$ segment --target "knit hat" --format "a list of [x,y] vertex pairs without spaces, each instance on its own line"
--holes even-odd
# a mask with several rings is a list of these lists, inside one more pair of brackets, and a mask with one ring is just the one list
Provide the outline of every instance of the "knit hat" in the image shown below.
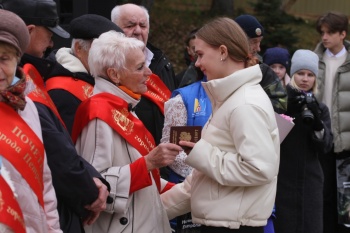
[[63,38],[68,38],[70,37],[69,33],[65,31],[62,27],[59,26],[59,19],[57,11],[56,2],[52,0],[0,0],[0,8],[11,11],[21,17],[24,22],[28,25],[32,24],[38,26],[43,26],[47,28],[57,35]]
[[235,19],[236,23],[240,25],[240,26],[245,32],[249,38],[254,38],[258,37],[263,36],[264,30],[264,29],[260,23],[254,16],[250,15],[240,15]]
[[319,59],[317,55],[313,52],[309,50],[300,49],[295,52],[292,58],[291,63],[291,69],[290,73],[292,77],[297,71],[304,69],[313,72],[317,77],[318,73]]
[[271,48],[267,49],[263,56],[263,62],[269,66],[276,63],[283,65],[286,69],[288,69],[290,64],[290,55],[287,49],[278,47],[273,47],[275,48]]
[[72,20],[70,23],[70,33],[72,37],[72,38],[83,39],[87,40],[97,38],[103,33],[112,30],[119,32],[124,33],[123,30],[110,20],[102,16],[94,14],[86,14]]
[[13,13],[9,11],[0,9],[0,41],[7,43],[15,47],[19,54],[21,56],[27,48],[29,44],[30,40],[30,37],[29,32],[26,25],[20,17]]

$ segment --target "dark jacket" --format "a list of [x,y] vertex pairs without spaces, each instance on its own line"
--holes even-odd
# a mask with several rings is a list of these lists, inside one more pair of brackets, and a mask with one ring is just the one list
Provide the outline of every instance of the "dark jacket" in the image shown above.
[[176,88],[179,88],[184,86],[186,85],[180,85],[184,76],[184,75],[187,70],[187,69],[190,65],[194,66],[194,62],[193,59],[191,59],[190,55],[188,53],[186,47],[184,50],[184,57],[185,63],[187,67],[179,73],[175,75],[176,84]]
[[280,114],[285,112],[287,109],[287,95],[282,83],[278,77],[272,69],[267,65],[261,62],[260,67],[262,74],[262,79],[260,83],[264,90],[268,96],[269,97],[274,109],[274,111]]
[[[75,114],[77,109],[81,102],[82,101],[69,92],[65,90],[61,89],[53,89],[48,92],[58,111],[61,117],[65,124],[69,134],[71,134],[74,121]],[[56,60],[55,53],[56,55],[57,50],[51,53],[47,59],[52,61],[51,66],[51,71],[49,75],[43,80],[46,81],[51,78],[60,76],[71,77],[75,79],[81,80],[88,83],[94,87],[95,82],[93,77],[89,73],[79,72],[72,72],[65,68],[60,64]]]
[[47,154],[47,161],[52,173],[52,178],[57,197],[60,222],[61,229],[65,232],[82,232],[81,219],[88,214],[87,213],[84,206],[93,202],[98,196],[98,190],[91,177],[101,177],[101,175],[88,163],[80,156],[78,155],[67,131],[62,125],[53,112],[47,107],[40,103],[34,102],[38,110],[42,131],[45,150]]
[[[324,178],[323,173],[319,159],[320,156],[324,156],[332,147],[333,136],[331,132],[331,125],[329,112],[327,107],[323,103],[319,103],[319,108],[321,112],[320,117],[323,123],[324,129],[324,135],[322,139],[317,138],[314,131],[311,126],[304,123],[302,117],[302,107],[291,106],[293,101],[288,101],[288,108],[286,114],[294,118],[295,125],[291,131],[284,140],[281,145],[280,158],[280,165],[278,177],[276,200],[276,218],[274,223],[276,232],[291,233],[318,233],[323,232],[323,184]],[[289,85],[287,86],[288,94],[288,100],[290,100],[301,93],[290,89]]]
[[[156,104],[144,97],[142,97],[141,100],[135,109],[136,114],[143,123],[148,130],[152,135],[157,145],[158,145],[162,136],[162,131],[164,123],[164,116],[159,109]],[[147,48],[153,52],[154,56],[149,67],[154,74],[158,75],[171,92],[175,89],[175,76],[172,65],[161,50],[155,47],[148,43]]]
[[[93,177],[99,177],[105,184],[109,186],[108,184],[94,168],[80,156],[77,153],[69,134],[54,113],[46,106],[38,102],[34,102],[38,110],[42,131],[44,147],[47,155],[47,161],[51,170],[53,183],[56,192],[58,204],[58,210],[60,217],[60,221],[61,229],[66,233],[75,233],[84,232],[82,226],[82,220],[88,213],[84,206],[91,203],[97,199],[99,192],[93,180]],[[25,54],[20,64],[32,63],[35,67],[39,67],[38,72],[42,71],[46,74],[44,68],[47,61]],[[39,62],[38,66],[35,65]]]

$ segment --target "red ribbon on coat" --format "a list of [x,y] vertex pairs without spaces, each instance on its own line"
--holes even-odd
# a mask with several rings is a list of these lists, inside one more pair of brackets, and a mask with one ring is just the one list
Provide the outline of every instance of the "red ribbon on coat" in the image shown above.
[[164,116],[164,104],[171,96],[171,92],[164,83],[157,75],[152,73],[149,77],[146,84],[147,84],[148,91],[141,95],[149,99],[158,106],[158,107]]
[[[73,126],[72,137],[74,144],[85,126],[93,119],[97,118],[105,122],[119,134],[143,156],[147,155],[155,147],[155,143],[153,137],[140,120],[128,111],[128,103],[121,98],[109,93],[101,93],[93,96],[81,103],[77,110],[75,118],[80,120],[75,121]],[[158,169],[152,169],[152,174],[158,189],[160,192],[160,175]]]

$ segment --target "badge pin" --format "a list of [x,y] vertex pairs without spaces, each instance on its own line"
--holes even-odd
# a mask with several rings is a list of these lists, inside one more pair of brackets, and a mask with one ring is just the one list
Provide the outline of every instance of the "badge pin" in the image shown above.
[[259,36],[263,33],[262,32],[260,28],[256,28],[255,31],[256,35]]

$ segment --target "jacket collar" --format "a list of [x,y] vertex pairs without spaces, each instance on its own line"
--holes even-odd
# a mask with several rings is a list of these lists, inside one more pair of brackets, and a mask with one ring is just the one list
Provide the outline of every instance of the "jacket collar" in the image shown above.
[[201,82],[204,88],[212,103],[217,102],[220,104],[222,103],[238,89],[243,86],[249,86],[259,84],[262,78],[262,74],[259,65],[256,65],[237,71],[226,77],[219,79],[212,80],[205,82]]
[[58,50],[56,54],[56,59],[58,63],[59,63],[66,69],[73,73],[78,72],[89,73],[79,59],[75,56],[74,56],[72,51],[71,48],[62,48]]
[[139,102],[139,100],[136,100],[127,94],[111,82],[105,79],[100,77],[96,77],[95,80],[95,85],[94,89],[93,94],[96,94],[104,92],[110,93],[121,98],[127,102],[129,105],[130,103],[133,109]]
[[[314,51],[319,57],[321,61],[323,58],[323,54],[326,49],[323,45],[323,43],[321,42],[319,43],[318,43]],[[345,48],[348,53],[350,53],[350,41],[346,40],[344,40],[344,44],[343,42]]]

